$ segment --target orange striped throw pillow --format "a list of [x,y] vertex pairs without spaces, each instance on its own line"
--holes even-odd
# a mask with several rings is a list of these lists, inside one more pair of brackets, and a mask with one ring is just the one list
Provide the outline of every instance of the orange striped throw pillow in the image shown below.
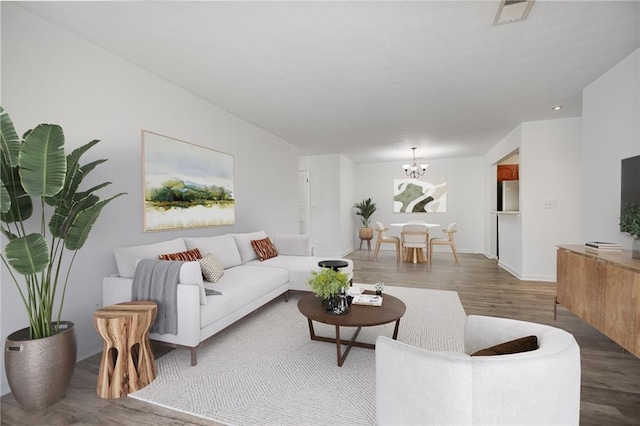
[[196,261],[202,258],[201,254],[198,248],[194,248],[194,249],[182,252],[173,253],[169,254],[161,254],[157,257],[162,260],[185,261]]
[[260,240],[251,240],[251,243],[260,261],[263,261],[277,256],[277,252],[276,252],[275,248],[268,237]]

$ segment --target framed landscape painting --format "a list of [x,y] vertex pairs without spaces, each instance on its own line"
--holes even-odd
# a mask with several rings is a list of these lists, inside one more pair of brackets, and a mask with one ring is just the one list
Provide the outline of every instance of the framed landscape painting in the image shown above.
[[447,190],[446,178],[427,178],[423,180],[411,179],[394,179],[394,190],[393,209],[394,213],[440,213],[446,212]]
[[225,153],[143,130],[142,135],[144,218],[144,231],[154,231],[217,226],[234,224],[235,218],[234,187],[234,156]]

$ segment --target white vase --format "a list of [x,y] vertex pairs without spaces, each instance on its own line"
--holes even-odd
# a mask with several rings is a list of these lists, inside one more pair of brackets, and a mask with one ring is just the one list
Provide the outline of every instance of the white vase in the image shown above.
[[636,259],[640,259],[640,238],[634,238],[634,240],[632,242],[632,258]]

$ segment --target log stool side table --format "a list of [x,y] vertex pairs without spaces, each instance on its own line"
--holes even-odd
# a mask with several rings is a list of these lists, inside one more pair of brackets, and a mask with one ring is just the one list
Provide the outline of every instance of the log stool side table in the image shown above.
[[156,368],[153,353],[149,340],[149,332],[158,312],[156,303],[148,301],[133,301],[108,306],[94,312],[94,326],[104,341],[103,350],[96,391],[98,396],[102,398],[119,398],[144,387],[153,381],[156,376]]

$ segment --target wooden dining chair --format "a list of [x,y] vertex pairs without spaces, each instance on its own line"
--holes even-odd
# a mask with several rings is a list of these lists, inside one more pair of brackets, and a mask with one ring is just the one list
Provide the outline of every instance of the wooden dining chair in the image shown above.
[[373,259],[376,260],[381,244],[386,243],[390,243],[395,245],[396,249],[396,253],[397,261],[399,262],[401,261],[400,246],[400,238],[393,236],[387,236],[386,232],[389,228],[385,228],[382,222],[375,221],[376,225],[377,239]]
[[423,249],[428,249],[429,233],[427,226],[419,224],[407,224],[403,226],[401,234],[401,242],[404,253],[404,260],[410,262],[416,263],[423,262],[426,260]]
[[447,228],[441,230],[446,234],[446,238],[438,238],[434,237],[429,240],[429,251],[428,255],[429,263],[430,265],[432,260],[433,246],[436,245],[448,245],[451,247],[455,260],[456,265],[459,265],[459,260],[453,234],[457,232],[456,224],[455,222],[450,224]]

